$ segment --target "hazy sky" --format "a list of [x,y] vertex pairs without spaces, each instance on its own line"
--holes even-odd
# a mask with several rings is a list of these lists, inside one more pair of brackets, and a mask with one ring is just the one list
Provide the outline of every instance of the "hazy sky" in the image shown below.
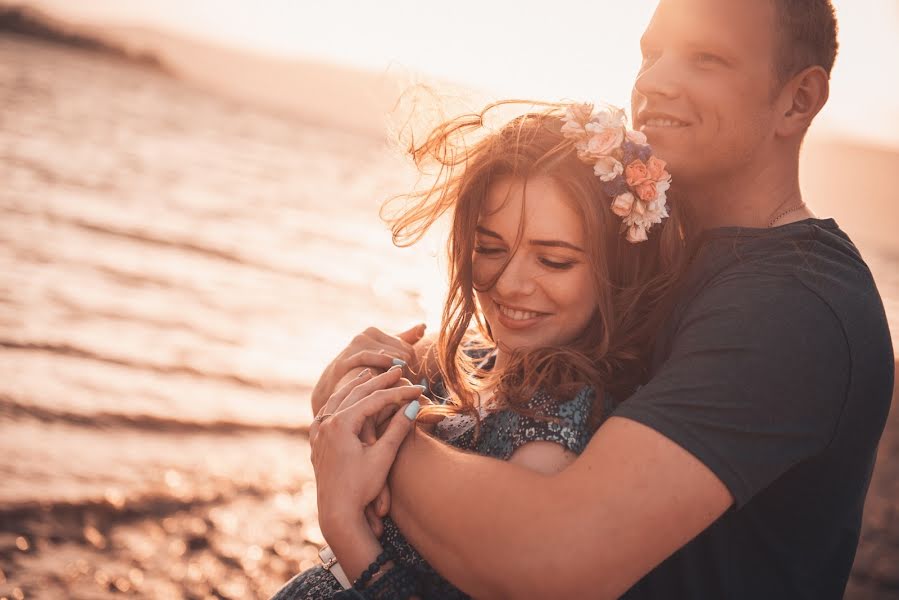
[[[270,54],[319,59],[378,70],[395,69],[424,72],[430,75],[480,87],[500,95],[556,100],[564,98],[608,101],[626,106],[632,81],[639,63],[638,39],[654,8],[655,0],[566,0],[562,2],[459,0],[449,3],[424,0],[382,0],[375,2],[348,0],[313,1],[305,0],[85,0],[31,0],[27,3],[51,9],[56,13],[86,21],[148,25]],[[841,52],[834,70],[831,99],[821,116],[818,131],[861,136],[899,149],[899,0],[834,0],[841,26]]]

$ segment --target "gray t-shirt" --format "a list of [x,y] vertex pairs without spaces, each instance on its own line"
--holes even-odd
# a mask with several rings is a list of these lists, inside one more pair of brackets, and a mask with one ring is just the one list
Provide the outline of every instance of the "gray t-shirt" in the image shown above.
[[619,406],[614,415],[647,424],[700,459],[730,489],[736,504],[714,524],[647,575],[626,594],[624,599],[728,598],[842,599],[858,541],[863,507],[878,444],[889,408],[893,385],[894,357],[882,302],[869,270],[854,246],[833,220],[810,219],[774,229],[722,228],[705,233],[681,286],[679,300],[658,341],[650,381]]

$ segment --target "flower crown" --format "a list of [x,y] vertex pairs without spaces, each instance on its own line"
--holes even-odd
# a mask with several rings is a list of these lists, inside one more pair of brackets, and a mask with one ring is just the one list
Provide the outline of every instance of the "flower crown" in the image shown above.
[[592,104],[577,104],[567,107],[561,131],[564,137],[575,140],[575,147],[580,160],[594,167],[594,173],[601,179],[604,192],[612,199],[611,210],[623,220],[622,230],[627,230],[626,239],[633,244],[647,240],[649,230],[669,215],[666,202],[666,193],[670,186],[671,176],[666,170],[666,163],[653,155],[645,134],[626,128],[626,116],[623,110],[613,107],[603,108],[595,112]]

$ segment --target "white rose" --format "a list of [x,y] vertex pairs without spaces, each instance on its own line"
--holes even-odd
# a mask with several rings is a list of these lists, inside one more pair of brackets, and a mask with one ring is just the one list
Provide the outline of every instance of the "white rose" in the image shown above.
[[626,135],[628,140],[636,144],[643,145],[647,144],[647,137],[642,132],[631,130],[627,130]]
[[564,137],[572,137],[577,138],[587,134],[581,124],[573,120],[566,120],[561,128],[561,132]]
[[594,174],[599,177],[604,182],[609,182],[622,173],[624,168],[621,162],[610,156],[603,156],[597,160],[594,166]]
[[646,205],[641,201],[636,201],[634,208],[634,213],[638,216],[643,217],[646,213]]
[[625,217],[629,215],[633,206],[635,199],[633,195],[629,192],[621,194],[615,198],[612,204],[611,209],[613,213],[620,217]]
[[598,111],[591,119],[592,122],[603,128],[625,127],[627,120],[625,112],[619,108],[611,106],[606,106]]
[[657,198],[664,200],[666,192],[670,189],[671,184],[670,177],[668,179],[664,179],[656,182]]
[[635,224],[629,228],[626,238],[628,242],[635,243],[639,243],[648,240],[648,236],[644,227]]
[[602,128],[597,125],[591,123],[584,126],[589,135],[586,141],[586,146],[585,153],[589,158],[596,159],[610,155],[619,148],[624,138],[624,132],[623,128]]
[[593,108],[592,104],[578,104],[567,107],[563,124],[561,130],[562,135],[569,138],[577,138],[585,135],[584,124],[590,120]]

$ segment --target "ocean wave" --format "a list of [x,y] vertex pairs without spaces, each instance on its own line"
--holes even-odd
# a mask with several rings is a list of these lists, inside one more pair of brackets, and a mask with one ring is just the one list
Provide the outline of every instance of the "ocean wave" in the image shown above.
[[29,523],[50,521],[60,524],[70,523],[76,526],[73,537],[82,537],[82,525],[87,522],[108,524],[112,522],[120,523],[135,519],[160,518],[178,512],[225,503],[238,496],[262,498],[270,495],[275,491],[266,486],[254,485],[240,485],[227,490],[218,489],[212,493],[208,488],[194,496],[185,496],[159,491],[129,498],[110,492],[105,497],[75,501],[29,501],[9,503],[0,506],[0,531],[23,531]]
[[165,416],[145,414],[130,414],[103,412],[81,413],[39,406],[19,401],[8,395],[0,394],[0,419],[16,420],[26,418],[34,419],[43,423],[60,423],[98,429],[125,428],[156,432],[177,434],[194,433],[234,434],[251,432],[256,433],[281,433],[293,435],[299,434],[308,435],[308,424],[255,423],[251,422],[227,420],[191,421]]
[[[145,231],[114,228],[108,224],[99,224],[82,219],[54,214],[44,209],[41,213],[41,219],[48,222],[75,227],[86,231],[142,244],[184,252],[224,261],[257,270],[309,280],[315,284],[346,289],[353,289],[357,286],[350,286],[321,275],[299,270],[289,270],[252,260],[237,253],[184,239],[157,236]],[[20,209],[4,206],[2,210],[24,215],[31,213]]]
[[237,385],[261,391],[275,391],[302,394],[308,394],[311,390],[310,385],[288,382],[256,379],[237,374],[206,371],[187,365],[169,365],[137,361],[122,357],[101,354],[94,351],[63,343],[30,342],[7,339],[0,339],[0,348],[47,353],[91,360],[167,375],[185,375]]

